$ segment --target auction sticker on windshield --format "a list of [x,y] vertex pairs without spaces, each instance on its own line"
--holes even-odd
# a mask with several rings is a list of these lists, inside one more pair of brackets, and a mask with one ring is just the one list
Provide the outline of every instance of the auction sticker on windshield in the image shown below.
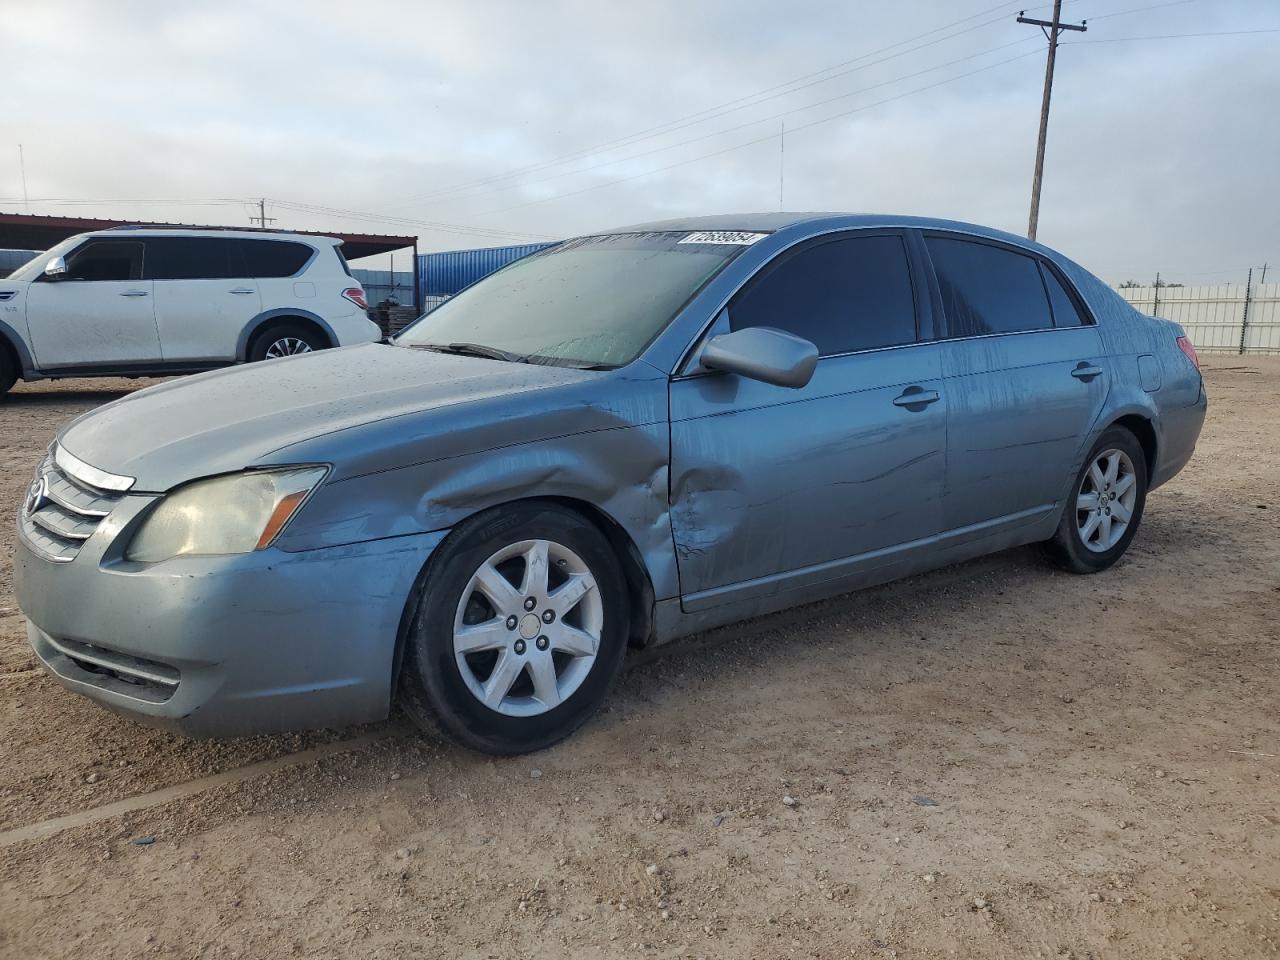
[[677,242],[680,243],[746,245],[751,245],[769,235],[765,233],[730,231],[707,231],[691,233]]

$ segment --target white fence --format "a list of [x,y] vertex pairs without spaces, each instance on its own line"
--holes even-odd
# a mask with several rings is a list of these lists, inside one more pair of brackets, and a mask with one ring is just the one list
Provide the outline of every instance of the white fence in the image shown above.
[[1240,285],[1124,288],[1117,291],[1133,306],[1144,313],[1172,320],[1183,326],[1198,352],[1280,354],[1280,283],[1248,286]]

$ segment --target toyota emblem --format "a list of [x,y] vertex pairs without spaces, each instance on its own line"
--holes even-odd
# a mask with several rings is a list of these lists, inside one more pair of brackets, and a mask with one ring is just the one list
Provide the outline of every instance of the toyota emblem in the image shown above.
[[24,513],[29,517],[50,501],[47,495],[47,478],[42,475],[34,480],[29,488],[24,506]]

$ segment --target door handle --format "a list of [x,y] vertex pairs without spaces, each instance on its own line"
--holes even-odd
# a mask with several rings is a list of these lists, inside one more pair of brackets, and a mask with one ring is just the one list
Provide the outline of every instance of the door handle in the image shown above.
[[1081,361],[1071,372],[1072,376],[1084,382],[1088,382],[1104,373],[1103,368]]
[[917,407],[922,408],[937,401],[941,398],[937,390],[925,390],[917,386],[913,386],[905,389],[903,393],[892,401],[894,405],[907,408]]
[[136,290],[129,290],[121,292],[120,296],[131,297],[142,297],[148,295],[147,291],[134,289]]
[[251,288],[235,288],[227,291],[232,294],[243,295],[251,294],[255,292],[255,290]]

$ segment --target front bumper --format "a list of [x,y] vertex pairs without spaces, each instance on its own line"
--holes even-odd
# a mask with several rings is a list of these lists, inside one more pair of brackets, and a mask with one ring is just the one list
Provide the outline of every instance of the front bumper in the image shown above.
[[14,591],[28,622],[28,638],[41,663],[63,685],[121,713],[192,736],[236,736],[345,725],[384,718],[390,707],[397,633],[415,578],[444,533],[420,534],[294,553],[274,549],[238,556],[184,557],[146,566],[112,558],[110,544],[131,511],[123,502],[71,562],[53,563],[35,555],[19,535],[15,558]]

